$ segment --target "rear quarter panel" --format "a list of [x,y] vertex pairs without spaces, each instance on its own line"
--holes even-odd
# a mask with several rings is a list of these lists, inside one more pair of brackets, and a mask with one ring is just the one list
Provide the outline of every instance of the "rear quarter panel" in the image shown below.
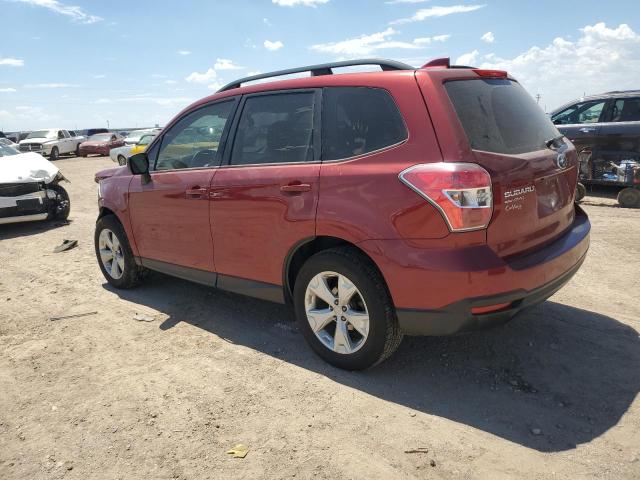
[[389,75],[384,78],[379,77],[369,85],[364,81],[352,86],[368,86],[386,89],[393,97],[404,119],[408,133],[408,139],[400,145],[346,160],[326,161],[321,165],[320,192],[317,216],[317,235],[333,236],[356,243],[372,239],[425,238],[442,238],[450,234],[439,212],[422,198],[399,181],[398,174],[404,169],[416,164],[443,161],[428,112],[412,71],[401,75]]

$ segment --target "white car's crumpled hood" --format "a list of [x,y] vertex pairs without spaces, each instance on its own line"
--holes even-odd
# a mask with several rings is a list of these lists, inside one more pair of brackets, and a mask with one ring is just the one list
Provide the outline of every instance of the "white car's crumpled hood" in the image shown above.
[[50,183],[55,178],[59,171],[55,165],[40,155],[34,152],[20,154],[0,157],[0,183],[15,183],[38,182]]

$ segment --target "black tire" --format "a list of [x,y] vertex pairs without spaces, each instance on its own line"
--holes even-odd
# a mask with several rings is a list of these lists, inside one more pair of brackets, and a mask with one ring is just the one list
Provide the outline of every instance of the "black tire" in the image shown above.
[[123,166],[127,164],[127,162],[126,157],[125,157],[122,155],[118,155],[118,164],[121,166]]
[[49,156],[49,160],[52,161],[58,160],[60,158],[59,151],[58,147],[56,147],[54,146],[51,151],[50,155]]
[[[124,229],[118,219],[113,215],[107,215],[100,218],[96,223],[94,238],[95,251],[97,260],[102,273],[109,284],[119,289],[128,289],[137,286],[143,280],[146,275],[147,270],[136,264],[133,254]],[[124,262],[124,266],[121,277],[115,278],[107,271],[101,259],[99,245],[99,240],[101,232],[106,229],[110,230],[117,238],[121,247],[121,251]]]
[[[347,370],[361,370],[374,366],[389,357],[398,348],[403,336],[399,327],[394,307],[385,283],[381,275],[369,259],[355,249],[347,247],[339,247],[320,252],[312,256],[302,267],[296,279],[294,289],[294,303],[297,320],[306,340],[314,351],[323,359],[332,365]],[[312,279],[320,272],[333,272],[347,276],[359,291],[367,307],[369,318],[369,330],[365,341],[359,349],[350,354],[338,353],[331,350],[320,341],[312,329],[307,318],[305,307],[305,298],[307,287]]]
[[53,204],[48,214],[47,220],[55,220],[62,221],[67,220],[70,213],[70,199],[67,191],[61,185],[54,185],[48,188],[56,193],[56,198],[52,202]]
[[640,189],[635,188],[631,187],[627,187],[619,192],[617,198],[618,202],[622,207],[627,208],[640,208]]
[[75,156],[78,157],[80,156],[80,144],[77,144],[75,151]]
[[586,188],[582,183],[578,183],[576,189],[576,193],[575,200],[576,202],[580,202],[586,195]]

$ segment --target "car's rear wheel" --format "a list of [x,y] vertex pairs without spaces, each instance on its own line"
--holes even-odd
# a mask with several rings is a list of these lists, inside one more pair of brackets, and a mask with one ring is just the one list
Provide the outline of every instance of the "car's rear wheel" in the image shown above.
[[59,151],[58,147],[53,147],[50,154],[50,160],[53,161],[58,160],[59,158]]
[[96,255],[101,271],[108,282],[116,288],[123,289],[132,288],[140,283],[146,272],[144,268],[137,265],[123,227],[114,215],[107,215],[97,220],[94,239]]
[[617,199],[620,206],[627,208],[640,208],[640,190],[636,188],[629,187],[625,188],[618,193]]
[[402,336],[391,299],[381,275],[368,259],[355,249],[341,247],[320,252],[309,259],[302,267],[295,282],[294,299],[297,319],[307,341],[316,353],[327,362],[337,367],[350,370],[362,370],[377,364],[389,357],[400,344]]

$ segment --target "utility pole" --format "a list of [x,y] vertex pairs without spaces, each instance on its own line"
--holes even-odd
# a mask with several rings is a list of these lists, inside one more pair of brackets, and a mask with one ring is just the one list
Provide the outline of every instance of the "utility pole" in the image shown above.
[[110,129],[110,125],[109,120],[106,121],[107,125],[107,129]]
[[535,97],[538,104],[539,104],[541,97],[541,96],[538,92]]

